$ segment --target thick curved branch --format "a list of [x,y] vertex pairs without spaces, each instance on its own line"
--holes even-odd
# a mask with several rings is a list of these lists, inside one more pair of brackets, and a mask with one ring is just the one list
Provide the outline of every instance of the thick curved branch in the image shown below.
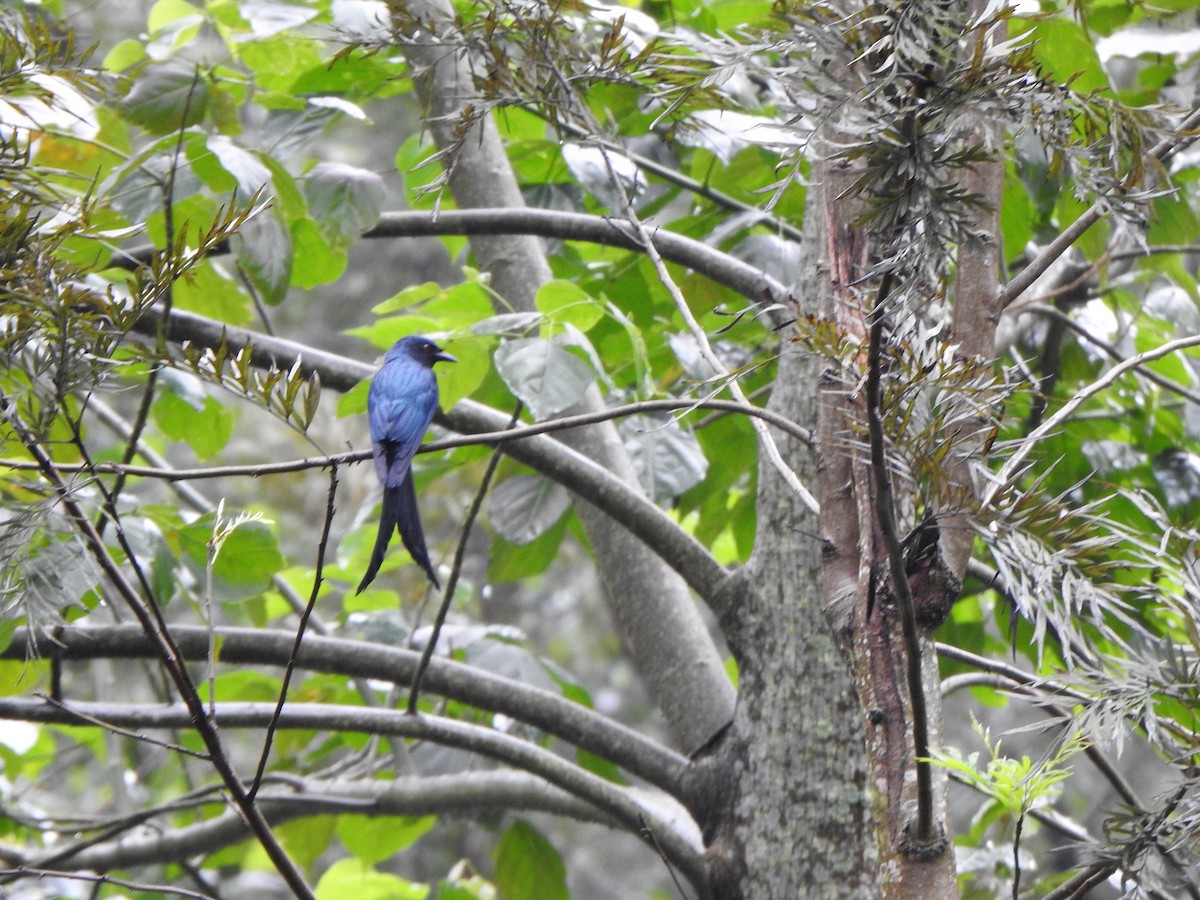
[[[547,436],[535,436],[505,445],[506,454],[558,481],[619,522],[664,560],[708,603],[714,603],[728,574],[707,549],[637,490],[581,454]],[[318,374],[322,385],[344,392],[374,373],[372,366],[282,339],[228,326],[195,314],[175,310],[171,313],[164,329],[169,342],[216,347],[225,341],[231,348],[250,347],[252,364],[266,368],[272,365],[287,370],[297,363],[306,374]],[[460,400],[452,410],[438,413],[436,423],[464,434],[504,431],[508,425],[507,415],[470,400]],[[138,332],[156,334],[159,315],[152,309],[137,323]]]
[[[272,784],[269,776],[257,799],[266,819],[274,826],[293,819],[329,814],[354,813],[370,816],[411,816],[456,814],[516,810],[546,812],[585,821],[613,824],[613,820],[571,795],[528,773],[504,769],[425,777],[404,777],[389,781],[329,781],[289,777],[284,784]],[[122,833],[118,839],[95,844],[88,839],[45,855],[24,854],[9,845],[0,850],[0,858],[11,864],[106,871],[158,864],[209,854],[245,840],[248,833],[243,820],[232,811],[192,825],[165,828],[157,833],[142,827],[136,834]]]
[[[366,239],[460,235],[466,236],[523,234],[563,240],[584,241],[644,253],[644,247],[636,231],[628,222],[621,219],[523,207],[507,208],[444,210],[435,213],[416,211],[384,212],[377,225],[363,234]],[[650,235],[653,245],[665,260],[687,267],[706,277],[735,291],[756,305],[787,305],[790,319],[791,293],[781,282],[751,265],[705,243],[666,230],[651,230]],[[110,265],[117,268],[135,269],[148,263],[158,250],[147,246],[117,252]],[[221,245],[218,252],[228,252],[227,246]]]
[[[596,754],[673,795],[679,796],[688,760],[631,729],[553,693],[449,660],[435,657],[424,679],[425,688],[442,696],[511,717]],[[404,684],[409,683],[420,655],[414,651],[363,641],[323,637],[307,634],[296,658],[296,665],[312,671]],[[45,641],[31,647],[28,629],[18,628],[0,659],[26,659],[37,651],[60,660],[152,657],[153,649],[136,626],[63,627],[53,635],[53,643]],[[223,664],[285,667],[291,654],[294,634],[281,630],[246,628],[216,628]],[[182,655],[190,661],[207,659],[209,629],[202,626],[173,626],[171,632]]]
[[[278,728],[376,734],[430,742],[486,756],[531,773],[589,803],[618,822],[625,829],[639,835],[648,827],[670,860],[696,884],[704,883],[703,859],[690,834],[686,834],[631,791],[606,780],[526,740],[478,725],[425,714],[414,716],[393,710],[290,702],[278,715]],[[0,700],[0,718],[67,725],[80,723],[80,714],[90,726],[96,719],[129,729],[192,728],[194,714],[185,706],[82,702],[64,706],[39,700],[5,699]],[[216,705],[215,721],[219,728],[265,728],[276,713],[274,703],[226,703]]]

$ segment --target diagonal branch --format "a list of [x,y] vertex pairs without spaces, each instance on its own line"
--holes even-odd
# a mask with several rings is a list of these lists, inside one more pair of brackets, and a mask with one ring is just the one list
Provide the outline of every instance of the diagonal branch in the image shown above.
[[[1097,201],[1064,230],[1028,265],[1004,286],[1000,294],[998,306],[1002,309],[1012,303],[1027,289],[1094,224],[1104,218],[1110,207],[1110,203]],[[1149,157],[1162,162],[1195,137],[1189,133],[1200,127],[1200,108],[1192,111],[1176,129],[1176,134],[1163,139],[1150,151]]]
[[1011,455],[995,475],[982,503],[983,508],[991,506],[999,494],[1008,487],[1021,469],[1022,465],[1039,441],[1068,419],[1086,401],[1106,389],[1123,375],[1150,362],[1184,349],[1200,345],[1200,336],[1193,335],[1174,340],[1126,359],[1116,365],[1102,376],[1078,391],[1052,415],[1048,417],[1022,440],[1021,446]]
[[13,412],[7,399],[0,394],[0,410],[27,451],[38,461],[43,476],[55,491],[67,515],[98,565],[133,612],[145,636],[149,640],[184,701],[189,719],[181,726],[194,728],[204,742],[212,764],[224,782],[234,803],[279,873],[299,898],[314,898],[311,888],[279,842],[244,787],[223,749],[214,722],[210,719],[188,671],[183,657],[155,607],[144,602],[109,552],[100,534],[82,509],[41,445]]

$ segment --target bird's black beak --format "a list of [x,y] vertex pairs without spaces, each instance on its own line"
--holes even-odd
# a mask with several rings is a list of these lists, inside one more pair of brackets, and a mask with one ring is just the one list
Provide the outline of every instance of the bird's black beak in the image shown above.
[[439,349],[437,353],[432,357],[436,361],[442,361],[454,363],[458,362],[457,358],[443,350]]

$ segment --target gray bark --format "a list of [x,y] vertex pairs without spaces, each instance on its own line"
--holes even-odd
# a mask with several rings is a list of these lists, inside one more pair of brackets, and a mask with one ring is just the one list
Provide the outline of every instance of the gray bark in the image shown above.
[[[715,897],[768,899],[875,897],[879,892],[862,717],[848,668],[823,610],[819,521],[769,463],[760,462],[757,503],[758,517],[755,550],[722,626],[739,664],[739,705],[733,726],[713,758],[728,787],[718,823],[710,828],[710,857]],[[823,362],[786,341],[768,408],[806,427],[814,427],[817,419],[817,382]],[[806,485],[816,486],[818,465],[814,452],[775,429],[771,430],[783,457]],[[815,285],[816,269],[811,260],[803,284]]]

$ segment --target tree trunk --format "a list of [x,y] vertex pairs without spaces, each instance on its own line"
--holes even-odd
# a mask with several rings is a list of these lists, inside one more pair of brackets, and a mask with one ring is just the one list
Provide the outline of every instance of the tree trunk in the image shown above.
[[[878,872],[867,778],[868,773],[862,716],[846,661],[823,610],[820,523],[768,461],[759,461],[756,541],[753,557],[739,578],[739,591],[722,623],[730,648],[739,664],[739,704],[734,723],[713,758],[726,786],[717,824],[709,823],[708,836],[715,897],[763,900],[806,898],[866,898],[878,896]],[[817,394],[813,389],[824,363],[814,354],[785,339],[768,408],[813,430],[817,420]],[[818,466],[815,451],[773,429],[781,454],[806,486],[818,484]],[[811,218],[805,228],[807,268],[801,284],[816,284],[816,227]]]
[[[863,203],[851,189],[859,175],[849,163],[823,160],[815,164],[806,213],[823,224],[820,245],[823,251],[820,306],[822,322],[833,325],[834,339],[848,338],[864,350],[848,364],[831,360],[819,377],[818,452],[821,459],[821,528],[826,612],[849,660],[866,730],[866,746],[883,895],[896,898],[951,898],[959,896],[945,804],[946,772],[937,766],[927,767],[926,793],[922,797],[915,732],[918,716],[923,722],[930,751],[940,748],[941,708],[937,658],[931,633],[922,626],[919,638],[919,675],[909,671],[913,648],[906,638],[900,601],[890,589],[889,557],[878,512],[875,473],[867,449],[867,412],[863,386],[868,327],[866,312],[872,304],[871,254],[877,250],[862,223]],[[914,608],[937,606],[943,618],[958,589],[939,581],[923,586],[910,580]],[[912,679],[919,679],[921,700],[915,712]],[[934,552],[941,572],[940,539],[934,530]]]

